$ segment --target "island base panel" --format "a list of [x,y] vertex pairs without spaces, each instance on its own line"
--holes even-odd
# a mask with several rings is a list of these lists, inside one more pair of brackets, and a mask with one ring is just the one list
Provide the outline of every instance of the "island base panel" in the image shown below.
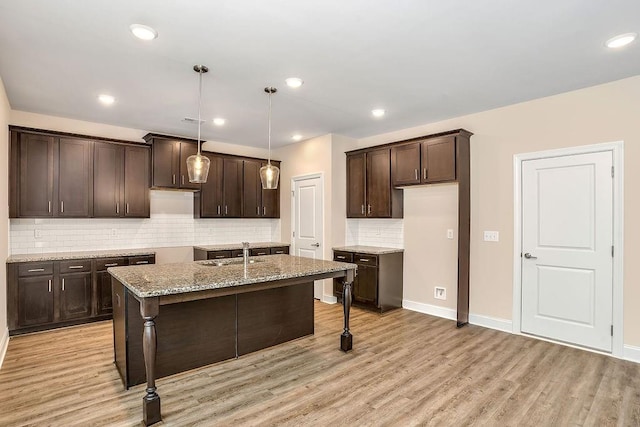
[[279,344],[314,333],[314,313],[313,282],[246,293],[238,294],[238,356]]

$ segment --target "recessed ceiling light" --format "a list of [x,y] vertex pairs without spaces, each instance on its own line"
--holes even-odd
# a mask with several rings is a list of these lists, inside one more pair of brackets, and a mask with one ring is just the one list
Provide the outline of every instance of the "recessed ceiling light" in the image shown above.
[[303,80],[299,78],[293,77],[291,78],[287,78],[285,81],[288,86],[292,88],[297,88],[303,85]]
[[111,105],[115,102],[115,98],[113,96],[105,94],[102,94],[98,96],[98,99],[102,104],[107,105]]
[[303,138],[302,135],[298,134],[296,134],[292,136],[292,140],[296,141],[300,141]]
[[226,119],[217,117],[219,118],[213,118],[213,123],[218,126],[222,126],[226,123]]
[[156,30],[148,26],[139,24],[130,24],[130,30],[133,34],[133,35],[142,40],[148,41],[157,38],[158,34]]
[[384,109],[375,109],[371,111],[371,112],[374,117],[379,118],[384,116],[386,112]]
[[638,35],[637,33],[626,33],[614,37],[606,41],[606,46],[610,48],[619,48],[627,45],[634,41]]

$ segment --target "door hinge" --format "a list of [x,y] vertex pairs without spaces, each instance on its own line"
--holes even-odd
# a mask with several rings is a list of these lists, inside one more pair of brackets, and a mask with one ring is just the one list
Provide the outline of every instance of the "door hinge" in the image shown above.
[[295,197],[295,191],[293,190],[291,191],[292,197]]
[[611,256],[614,257],[614,247],[612,244],[611,249]]
[[614,166],[612,166],[611,169],[611,176],[613,179],[614,175]]
[[611,325],[611,330],[610,328],[611,332],[611,336],[613,336],[613,325]]
[[295,231],[293,231],[293,237],[295,237]]

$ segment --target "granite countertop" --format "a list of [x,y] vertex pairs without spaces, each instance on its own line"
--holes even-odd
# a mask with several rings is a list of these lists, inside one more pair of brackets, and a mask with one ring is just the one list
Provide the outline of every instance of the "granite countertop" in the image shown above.
[[[232,244],[204,245],[196,246],[192,246],[196,249],[206,251],[231,250],[242,249],[242,243],[234,243]],[[249,245],[250,248],[268,248],[275,247],[290,246],[290,243],[274,242],[254,242]]]
[[143,298],[241,286],[251,284],[288,279],[358,268],[355,264],[338,262],[285,255],[271,255],[265,256],[250,257],[254,262],[248,265],[246,272],[241,260],[231,259],[220,261],[211,260],[188,263],[180,263],[134,266],[110,267],[107,271],[138,297]]
[[335,251],[342,251],[347,252],[362,253],[378,255],[385,254],[393,253],[404,252],[404,249],[393,248],[383,247],[367,246],[355,245],[356,246],[335,247],[331,248]]
[[12,255],[7,258],[6,263],[36,262],[47,261],[53,261],[79,259],[107,258],[112,257],[138,256],[149,255],[155,255],[155,251],[144,249],[124,249],[120,250],[83,251],[71,252],[44,253],[38,254],[18,254]]

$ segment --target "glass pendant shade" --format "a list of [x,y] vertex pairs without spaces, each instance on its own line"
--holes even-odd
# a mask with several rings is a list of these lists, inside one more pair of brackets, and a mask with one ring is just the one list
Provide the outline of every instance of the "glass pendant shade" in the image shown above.
[[207,181],[210,165],[210,160],[206,157],[198,153],[198,154],[189,156],[187,159],[187,164],[189,179],[189,183],[206,183]]
[[279,168],[269,163],[260,169],[260,176],[263,189],[271,189],[275,190],[278,186],[279,176]]

